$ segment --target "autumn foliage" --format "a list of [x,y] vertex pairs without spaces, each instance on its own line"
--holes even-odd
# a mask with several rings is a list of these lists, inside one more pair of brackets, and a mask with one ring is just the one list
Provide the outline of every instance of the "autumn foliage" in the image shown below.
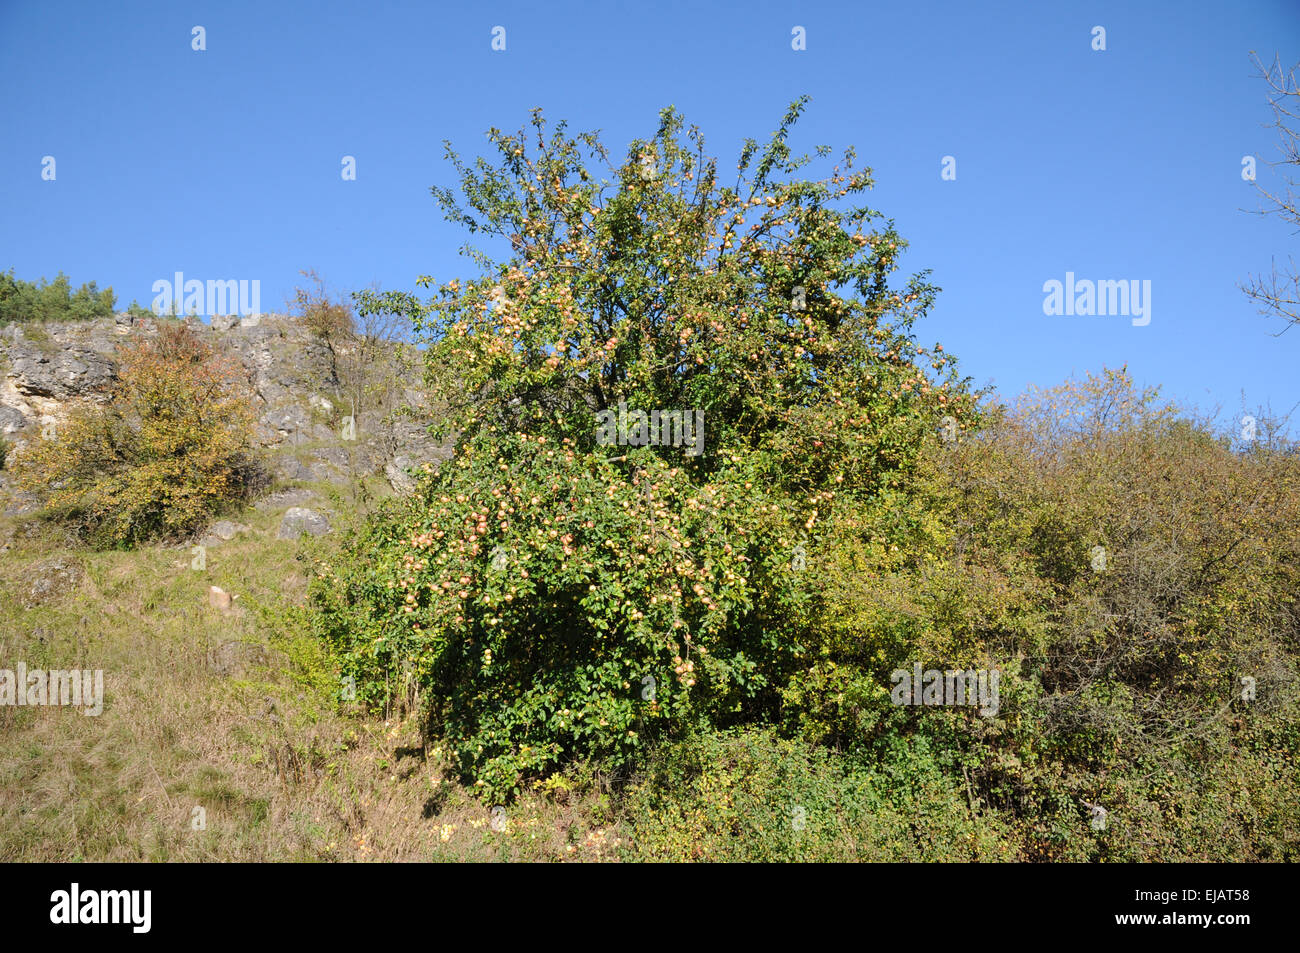
[[108,547],[130,546],[149,539],[180,539],[196,531],[208,518],[249,495],[259,481],[259,470],[250,446],[255,413],[236,361],[220,356],[191,328],[167,322],[151,337],[138,340],[121,351],[117,381],[107,403],[80,406],[43,438],[30,442],[18,457],[18,486],[41,495],[46,515],[65,524],[93,545]]

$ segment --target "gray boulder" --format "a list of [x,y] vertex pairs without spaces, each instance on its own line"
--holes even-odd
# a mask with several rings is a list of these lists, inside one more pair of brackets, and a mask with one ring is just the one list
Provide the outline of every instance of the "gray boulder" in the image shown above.
[[280,539],[296,539],[305,533],[314,536],[319,536],[329,532],[330,528],[328,520],[323,516],[310,509],[295,506],[286,511],[276,536]]
[[0,404],[0,433],[11,434],[23,429],[27,426],[27,418],[17,409],[7,405]]
[[199,541],[200,545],[211,548],[234,538],[238,533],[247,531],[251,528],[245,524],[234,523],[228,520],[221,520],[211,526],[206,533]]
[[80,565],[67,557],[59,556],[40,562],[26,570],[25,574],[30,580],[27,589],[27,608],[31,608],[55,597],[73,591],[83,577],[84,572]]
[[295,457],[288,455],[281,455],[274,463],[276,473],[284,480],[291,481],[311,482],[321,478],[316,468]]
[[210,529],[211,533],[223,540],[229,540],[239,533],[249,529],[249,525],[235,523],[228,520],[221,520],[214,524]]

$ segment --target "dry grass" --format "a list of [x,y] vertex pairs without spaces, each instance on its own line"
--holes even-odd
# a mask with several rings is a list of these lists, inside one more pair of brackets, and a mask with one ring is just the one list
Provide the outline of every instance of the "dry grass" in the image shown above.
[[[0,708],[0,861],[458,861],[611,859],[620,836],[598,784],[567,790],[561,782],[526,796],[497,819],[450,775],[438,751],[425,749],[415,720],[379,721],[341,710],[330,690],[331,671],[318,649],[293,625],[290,606],[302,599],[306,584],[295,557],[299,545],[274,539],[280,511],[249,510],[241,517],[254,530],[208,552],[206,571],[191,570],[186,548],[147,548],[134,552],[91,553],[73,548],[49,530],[32,535],[31,524],[0,520],[0,539],[11,543],[0,555],[0,666],[103,669],[106,700],[102,714],[93,718],[71,708]],[[55,555],[73,559],[85,570],[79,585],[28,606],[35,565]],[[210,651],[231,640],[264,647],[266,662],[225,677],[211,665]],[[208,607],[206,593],[211,584],[241,596],[229,614]],[[205,813],[203,829],[196,829],[197,807]]]

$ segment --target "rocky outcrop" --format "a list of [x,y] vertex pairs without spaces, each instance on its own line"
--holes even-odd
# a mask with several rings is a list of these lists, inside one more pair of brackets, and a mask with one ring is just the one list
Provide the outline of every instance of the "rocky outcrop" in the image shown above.
[[[399,491],[411,486],[404,470],[427,463],[436,464],[450,456],[450,443],[434,441],[427,433],[426,422],[391,413],[403,404],[418,406],[425,396],[417,390],[399,386],[389,408],[363,410],[352,420],[350,403],[340,395],[339,355],[291,316],[265,314],[252,318],[217,317],[208,324],[187,318],[187,322],[224,352],[236,357],[256,398],[259,414],[253,439],[270,453],[271,468],[285,481],[327,481],[342,484],[366,475],[384,473]],[[110,319],[42,325],[11,325],[0,330],[0,436],[14,444],[39,438],[43,428],[59,422],[76,403],[106,401],[117,376],[116,349],[138,335],[157,334],[158,322],[124,313]]]
[[305,534],[315,536],[323,535],[330,531],[330,525],[327,519],[323,516],[310,509],[295,506],[288,509],[283,516],[276,538],[294,540]]
[[64,400],[76,397],[100,397],[116,378],[114,363],[104,355],[88,346],[74,345],[50,353],[24,343],[11,347],[9,377],[13,380],[15,392],[24,397],[37,397]]

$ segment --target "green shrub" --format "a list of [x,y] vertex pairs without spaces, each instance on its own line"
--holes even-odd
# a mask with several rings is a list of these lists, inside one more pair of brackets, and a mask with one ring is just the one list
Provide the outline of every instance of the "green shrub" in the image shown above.
[[622,812],[632,830],[629,859],[663,861],[771,862],[788,861],[826,862],[985,861],[1015,859],[1015,845],[1001,820],[973,813],[963,786],[941,767],[948,760],[922,740],[895,743],[882,757],[845,754],[759,730],[693,737],[659,751],[623,793]]
[[[805,638],[810,581],[790,568],[797,549],[878,498],[902,494],[923,442],[943,410],[966,419],[970,403],[949,359],[917,348],[907,329],[936,291],[918,275],[896,292],[887,285],[903,240],[869,208],[838,208],[838,198],[870,187],[869,174],[849,171],[851,155],[824,180],[802,180],[784,142],[803,104],[798,103],[768,146],[744,149],[740,191],[718,185],[715,160],[701,160],[697,132],[681,137],[682,120],[669,109],[654,140],[635,144],[613,187],[585,168],[580,154],[605,155],[592,136],[569,137],[534,118],[541,155],[525,158],[526,136],[491,135],[501,154],[500,167],[460,165],[463,197],[438,191],[449,215],[475,229],[514,235],[515,258],[477,280],[448,282],[427,306],[400,296],[364,300],[367,308],[398,309],[432,337],[427,380],[460,435],[455,456],[410,499],[389,509],[331,565],[321,567],[313,594],[319,627],[374,704],[419,692],[465,774],[490,798],[506,798],[571,758],[598,756],[617,769],[651,743],[702,726],[722,727],[777,717],[783,685],[807,662]],[[699,445],[610,445],[600,428],[624,408],[702,414]],[[640,157],[657,156],[653,176]]]
[[[1300,459],[1285,445],[1240,451],[1151,392],[1138,392],[1125,372],[1110,372],[1039,394],[989,415],[987,427],[950,444],[932,443],[916,473],[915,494],[883,524],[869,516],[856,527],[836,527],[813,555],[825,576],[824,599],[811,619],[817,664],[795,674],[785,691],[785,724],[810,740],[841,745],[880,745],[895,737],[926,737],[959,752],[975,797],[1012,824],[1025,859],[1247,859],[1295,856],[1297,826],[1287,793],[1295,791],[1297,646],[1300,642],[1300,498]],[[988,720],[949,710],[910,708],[894,717],[880,698],[892,668],[997,668],[1003,673],[1001,711]],[[1093,830],[1087,804],[1108,810],[1108,828]],[[1255,699],[1244,700],[1242,677],[1254,679]]]
[[[674,111],[615,168],[594,137],[548,133],[539,115],[534,136],[491,134],[501,161],[458,164],[462,194],[435,191],[451,219],[512,242],[504,265],[473,249],[482,276],[445,282],[427,304],[399,294],[361,296],[364,311],[404,315],[429,339],[427,381],[458,437],[455,456],[318,565],[311,592],[314,626],[374,708],[416,703],[484,800],[505,800],[564,765],[592,759],[619,777],[641,770],[626,793],[643,855],[656,857],[1109,860],[1295,859],[1300,722],[1294,690],[1300,627],[1300,456],[1271,423],[1245,448],[1116,370],[1030,395],[1012,407],[979,402],[942,348],[919,348],[910,329],[937,291],[918,274],[895,293],[888,283],[902,239],[871,210],[835,204],[871,181],[845,167],[816,182],[800,178],[785,138],[802,104],[796,104],[769,145],[746,144],[738,190],[720,187],[694,130],[683,142]],[[895,705],[891,673],[921,667],[996,670],[1001,677],[999,710]],[[629,410],[702,410],[702,453],[648,440],[609,446],[596,415]],[[810,821],[795,838],[774,791],[796,794]],[[588,169],[584,155],[604,160],[615,184]]]

